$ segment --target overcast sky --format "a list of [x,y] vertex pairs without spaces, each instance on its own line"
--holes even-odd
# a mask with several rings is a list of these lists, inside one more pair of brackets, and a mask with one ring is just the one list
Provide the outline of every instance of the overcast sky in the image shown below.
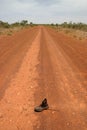
[[10,23],[13,22],[24,20],[24,19],[30,21],[28,22],[41,23],[60,23],[65,21],[70,22],[68,21],[77,22],[82,22],[87,23],[87,0],[0,0],[0,20],[10,22]]

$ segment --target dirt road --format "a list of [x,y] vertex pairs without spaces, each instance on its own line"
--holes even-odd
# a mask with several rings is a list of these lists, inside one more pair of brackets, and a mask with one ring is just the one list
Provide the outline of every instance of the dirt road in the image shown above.
[[[87,130],[87,43],[84,41],[77,40],[67,36],[65,34],[57,32],[53,29],[47,27],[43,27],[39,26],[41,27],[36,27],[25,29],[10,36],[0,36],[0,130],[58,130]],[[38,113],[34,113],[34,107],[40,104],[45,97],[48,98],[49,110]]]

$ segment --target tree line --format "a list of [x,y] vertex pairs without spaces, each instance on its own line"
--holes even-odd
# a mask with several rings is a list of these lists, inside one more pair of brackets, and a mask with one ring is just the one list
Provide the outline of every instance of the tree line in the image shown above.
[[7,28],[14,27],[25,26],[29,26],[27,25],[33,26],[34,25],[31,21],[29,24],[27,20],[22,20],[21,22],[17,22],[10,24],[8,22],[0,21],[0,27]]
[[68,22],[65,22],[61,24],[53,24],[52,22],[51,26],[54,26],[58,27],[59,26],[65,28],[77,29],[80,30],[87,31],[87,24],[79,22],[80,23],[75,23],[71,22],[67,23]]

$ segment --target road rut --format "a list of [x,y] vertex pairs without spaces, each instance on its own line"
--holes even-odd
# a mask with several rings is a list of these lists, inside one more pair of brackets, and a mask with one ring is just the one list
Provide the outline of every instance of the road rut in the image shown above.
[[[84,42],[70,37],[62,33],[58,32],[51,28],[42,26],[30,28],[28,29],[24,29],[17,33],[15,33],[11,36],[4,36],[0,37],[0,75],[1,73],[0,80],[0,130],[59,130],[87,130],[87,71],[87,45],[84,40]],[[39,105],[44,98],[47,98],[49,106],[49,110],[44,111],[40,113],[34,113],[34,106]]]

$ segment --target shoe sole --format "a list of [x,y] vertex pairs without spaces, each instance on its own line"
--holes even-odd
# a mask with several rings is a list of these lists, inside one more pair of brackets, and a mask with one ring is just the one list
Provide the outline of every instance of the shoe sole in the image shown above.
[[37,112],[42,112],[43,110],[47,110],[49,107],[48,106],[46,107],[36,106],[38,107],[35,107],[34,111]]

